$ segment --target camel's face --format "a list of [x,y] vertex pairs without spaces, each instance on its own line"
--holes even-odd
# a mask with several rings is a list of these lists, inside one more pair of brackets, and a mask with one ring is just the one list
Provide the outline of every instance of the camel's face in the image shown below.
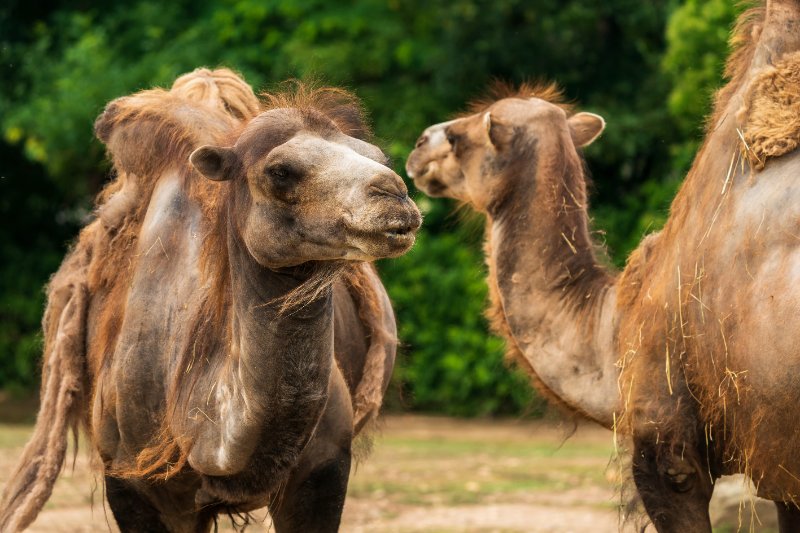
[[232,148],[204,147],[192,154],[192,163],[210,179],[229,179],[239,176],[246,182],[250,200],[248,207],[236,215],[239,219],[241,233],[250,253],[263,265],[271,267],[293,266],[310,261],[337,260],[370,260],[401,255],[411,247],[421,223],[421,216],[415,204],[409,199],[406,187],[400,177],[386,166],[386,157],[377,147],[342,133],[322,117],[315,117],[311,127],[308,119],[286,110],[276,109],[263,114],[252,121]]
[[588,113],[579,113],[569,118],[560,107],[537,98],[507,98],[495,102],[484,111],[467,117],[431,126],[424,131],[407,161],[406,169],[416,186],[428,195],[449,197],[469,203],[478,210],[485,211],[510,191],[509,176],[515,177],[520,173],[533,173],[533,168],[527,169],[523,165],[534,165],[541,150],[563,149],[565,142],[579,147],[590,144],[603,130],[604,122],[599,116]]

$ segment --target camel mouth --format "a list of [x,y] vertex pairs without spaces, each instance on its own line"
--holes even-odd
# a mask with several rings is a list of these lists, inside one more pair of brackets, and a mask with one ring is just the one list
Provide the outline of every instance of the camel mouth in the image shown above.
[[416,240],[416,232],[410,229],[403,232],[396,230],[388,231],[382,233],[383,240],[389,246],[389,257],[393,257],[406,252],[412,247]]
[[410,240],[412,243],[415,238],[415,233],[419,226],[415,227],[411,224],[382,231],[382,234],[385,238],[391,241],[403,241]]
[[373,236],[388,243],[392,247],[409,247],[415,242],[416,234],[422,223],[421,217],[418,212],[415,213],[410,213],[410,216],[406,219],[392,221],[385,227],[377,231],[373,232]]
[[408,251],[416,241],[416,234],[421,225],[421,216],[417,213],[410,213],[408,218],[404,217],[390,221],[377,227],[359,229],[351,227],[350,232],[358,247],[376,257],[396,257]]
[[411,227],[405,228],[394,228],[387,230],[379,231],[359,232],[356,238],[356,247],[367,253],[375,258],[383,258],[396,257],[405,253],[412,247],[416,240],[416,230]]
[[439,168],[432,160],[423,165],[412,163],[413,153],[406,166],[406,172],[412,179],[416,188],[427,195],[434,197],[442,197],[446,196],[447,186],[441,181],[433,176]]
[[448,187],[441,181],[435,178],[428,178],[426,174],[424,175],[413,178],[414,184],[416,188],[425,194],[432,197],[445,197]]

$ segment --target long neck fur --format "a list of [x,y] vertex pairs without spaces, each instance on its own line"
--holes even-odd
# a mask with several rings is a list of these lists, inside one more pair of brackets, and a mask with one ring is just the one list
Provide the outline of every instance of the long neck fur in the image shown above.
[[[229,295],[219,305],[226,332],[209,331],[225,340],[214,346],[214,338],[206,343],[214,357],[194,371],[200,373],[193,379],[183,379],[176,393],[187,421],[179,433],[192,435],[188,463],[201,473],[218,476],[236,474],[257,458],[261,472],[272,470],[271,475],[262,477],[274,479],[273,475],[292,464],[312,433],[325,404],[333,356],[333,308],[331,287],[324,285],[301,305],[286,309],[285,298],[315,279],[319,272],[319,265],[303,265],[278,271],[264,267],[253,258],[240,236],[235,214],[244,212],[232,198],[226,210],[227,266],[220,275],[227,275],[228,286],[222,290]],[[188,342],[198,342],[190,336]],[[187,345],[186,356],[192,348]]]
[[554,397],[568,408],[611,428],[618,399],[615,339],[615,309],[616,295],[613,277],[597,261],[588,229],[585,184],[581,159],[572,147],[566,130],[561,137],[547,145],[547,140],[516,147],[515,154],[522,154],[505,175],[510,190],[503,198],[488,208],[487,249],[490,289],[493,307],[489,314],[496,328],[507,337],[510,350],[533,374],[535,380],[546,396]]

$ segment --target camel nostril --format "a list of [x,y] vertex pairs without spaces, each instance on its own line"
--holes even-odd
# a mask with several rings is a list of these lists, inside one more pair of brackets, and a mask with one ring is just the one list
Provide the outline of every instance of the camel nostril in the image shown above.
[[369,190],[371,194],[386,195],[403,199],[407,197],[408,193],[405,183],[397,175],[382,175],[370,181]]
[[423,134],[417,141],[415,145],[415,148],[419,148],[427,142],[429,138],[427,134]]

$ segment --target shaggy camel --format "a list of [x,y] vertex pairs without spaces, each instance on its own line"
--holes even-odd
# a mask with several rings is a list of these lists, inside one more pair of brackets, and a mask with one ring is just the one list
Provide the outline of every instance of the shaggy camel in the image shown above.
[[389,300],[369,260],[400,255],[412,246],[421,218],[401,179],[387,167],[385,155],[372,144],[356,98],[341,90],[298,87],[294,93],[266,95],[263,106],[241,78],[224,69],[196,71],[179,79],[170,91],[155,89],[112,101],[95,123],[96,134],[107,146],[118,175],[100,196],[96,220],[86,227],[50,284],[44,321],[45,345],[41,409],[34,434],[3,497],[0,531],[17,531],[31,523],[50,494],[64,459],[68,429],[84,425],[104,468],[107,500],[122,531],[208,531],[220,513],[239,515],[268,504],[277,531],[337,531],[350,470],[352,439],[377,412],[394,364],[396,328]]
[[592,141],[604,128],[600,117],[559,107],[554,91],[523,87],[519,93],[480,106],[473,115],[427,128],[407,162],[407,170],[424,192],[465,201],[488,216],[487,243],[492,323],[506,337],[511,352],[531,370],[535,383],[566,406],[628,436],[633,449],[632,476],[652,523],[662,532],[711,532],[708,505],[717,477],[742,472],[753,480],[758,495],[776,502],[781,532],[800,531],[800,445],[794,413],[800,401],[800,298],[795,290],[800,263],[800,191],[796,184],[800,170],[800,32],[800,1],[771,0],[741,16],[734,38],[736,50],[728,62],[729,83],[718,93],[705,142],[671,208],[671,215],[662,232],[644,239],[618,278],[597,264],[587,229],[585,180],[578,148]]

